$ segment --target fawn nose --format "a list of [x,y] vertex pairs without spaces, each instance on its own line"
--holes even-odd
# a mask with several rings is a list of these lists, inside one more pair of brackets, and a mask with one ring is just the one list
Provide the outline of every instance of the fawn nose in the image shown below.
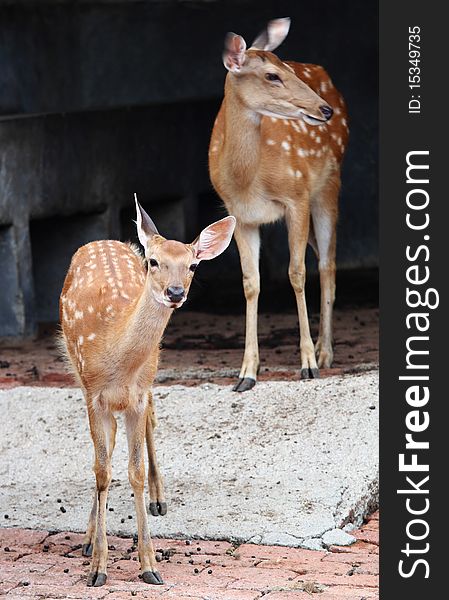
[[333,113],[333,109],[330,106],[326,105],[322,105],[321,107],[320,105],[320,110],[324,117],[328,120],[332,117]]
[[175,303],[179,302],[184,298],[185,292],[184,288],[181,286],[171,286],[167,288],[166,292],[167,296],[170,301]]

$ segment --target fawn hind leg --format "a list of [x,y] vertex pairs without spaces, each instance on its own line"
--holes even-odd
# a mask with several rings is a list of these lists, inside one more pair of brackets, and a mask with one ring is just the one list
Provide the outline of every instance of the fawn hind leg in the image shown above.
[[165,515],[167,511],[167,504],[165,499],[163,479],[160,473],[156,457],[154,438],[154,430],[157,425],[157,420],[154,407],[152,393],[148,392],[148,402],[149,408],[146,423],[146,440],[149,464],[148,473],[149,494],[150,498],[149,511],[152,516]]
[[[93,525],[89,523],[90,531],[92,548],[92,557],[90,571],[87,578],[87,585],[97,587],[105,585],[107,577],[107,566],[108,550],[106,532],[106,508],[108,492],[111,479],[111,457],[115,440],[116,420],[110,411],[98,411],[88,404],[89,421],[92,438],[94,443],[95,455],[94,471],[96,478],[96,501],[91,512],[91,519],[94,512]],[[86,548],[86,553],[90,550]]]
[[[95,530],[97,514],[98,500],[97,490],[95,486],[92,508],[90,513],[87,527],[82,546],[82,555],[88,557],[92,556],[93,546],[93,541]],[[109,453],[111,459],[115,444],[117,424],[115,419],[111,414],[112,418],[110,422],[111,426],[110,434]]]
[[149,406],[147,398],[144,394],[138,404],[125,412],[125,417],[129,455],[129,461],[128,470],[130,483],[134,493],[134,497],[138,530],[138,551],[143,581],[150,584],[161,585],[163,581],[156,567],[156,560],[148,525],[145,503],[144,490],[145,477],[144,448]]
[[339,179],[331,178],[325,185],[318,196],[312,203],[311,208],[313,225],[316,241],[319,269],[321,294],[319,335],[315,348],[319,367],[329,368],[332,364],[333,358],[333,335],[332,326],[336,284],[336,232],[338,209],[338,199],[340,184]]

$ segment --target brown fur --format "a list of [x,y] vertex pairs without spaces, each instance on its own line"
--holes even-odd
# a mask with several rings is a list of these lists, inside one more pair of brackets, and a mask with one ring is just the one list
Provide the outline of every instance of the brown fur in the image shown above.
[[[90,429],[95,451],[94,469],[96,481],[95,495],[83,547],[83,554],[93,550],[88,585],[103,585],[106,580],[107,555],[106,524],[106,504],[111,475],[111,459],[115,444],[116,424],[114,412],[123,411],[127,431],[129,458],[128,475],[134,494],[137,519],[139,555],[144,582],[163,583],[156,569],[156,561],[147,522],[144,494],[144,446],[146,442],[149,461],[148,476],[151,514],[165,514],[164,488],[156,459],[153,432],[157,421],[150,391],[157,369],[160,341],[173,309],[185,302],[193,276],[192,264],[218,256],[230,243],[236,220],[230,216],[209,226],[193,244],[185,244],[160,237],[151,220],[136,200],[139,239],[144,246],[149,268],[135,247],[116,241],[97,241],[83,246],[73,256],[60,298],[60,317],[63,341],[68,358],[86,399]],[[183,286],[183,298],[169,291],[173,286]]]
[[[240,377],[256,379],[259,363],[257,335],[257,305],[260,286],[259,277],[259,225],[285,218],[289,233],[290,260],[289,275],[296,296],[301,337],[300,344],[302,374],[316,376],[317,364],[311,339],[304,293],[306,243],[310,242],[318,255],[321,283],[321,310],[320,333],[316,348],[319,367],[329,367],[332,361],[332,309],[335,293],[335,257],[341,161],[348,141],[348,116],[343,98],[321,66],[294,62],[284,63],[269,51],[250,49],[244,55],[244,60],[237,72],[228,73],[225,85],[225,96],[214,125],[209,150],[209,165],[211,181],[227,208],[237,219],[235,235],[239,249],[247,307],[246,346]],[[242,41],[238,36],[228,43],[229,69],[239,64]],[[321,106],[330,106],[335,112],[330,120],[324,122]],[[317,125],[307,124],[297,111],[322,122]],[[267,82],[267,73],[278,74],[283,84]]]

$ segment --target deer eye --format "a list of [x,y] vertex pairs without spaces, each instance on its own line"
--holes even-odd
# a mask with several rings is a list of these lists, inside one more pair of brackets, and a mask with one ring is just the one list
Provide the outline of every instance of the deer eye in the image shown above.
[[152,257],[149,261],[150,266],[153,267],[158,267],[159,265],[157,260],[153,258]]
[[191,264],[189,268],[190,270],[190,271],[194,272],[196,269],[198,265],[199,264]]
[[282,84],[282,81],[280,77],[276,74],[274,73],[266,73],[265,78],[269,81],[275,82],[273,81],[281,82]]

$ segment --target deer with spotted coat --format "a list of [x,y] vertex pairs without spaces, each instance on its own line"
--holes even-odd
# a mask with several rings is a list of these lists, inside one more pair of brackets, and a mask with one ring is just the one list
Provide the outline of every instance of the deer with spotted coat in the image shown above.
[[[257,330],[258,299],[260,287],[259,266],[260,226],[284,218],[287,226],[290,255],[289,277],[296,296],[300,333],[301,378],[319,377],[319,367],[330,367],[333,359],[332,338],[332,314],[335,295],[335,279],[336,231],[341,164],[349,134],[345,102],[322,66],[281,60],[271,52],[282,43],[289,31],[290,18],[271,20],[249,49],[241,36],[231,33],[226,36],[223,61],[228,72],[225,83],[225,95],[213,128],[209,150],[209,170],[212,183],[228,211],[236,217],[235,237],[239,251],[247,306],[245,351],[239,379],[233,390],[242,392],[255,386],[259,365]],[[318,258],[321,292],[321,307],[319,334],[315,349],[311,338],[305,296],[305,255],[307,243],[312,246]]]
[[163,238],[136,199],[138,237],[145,251],[144,259],[138,249],[118,241],[96,241],[81,247],[73,256],[60,298],[60,316],[63,344],[77,380],[85,396],[91,435],[94,446],[94,469],[96,481],[94,500],[82,549],[83,555],[93,557],[87,581],[88,586],[101,586],[106,582],[107,572],[106,504],[111,477],[111,459],[115,444],[116,426],[115,412],[123,412],[125,420],[129,454],[128,474],[134,495],[138,533],[138,550],[143,582],[162,585],[162,579],[158,571],[147,521],[144,493],[144,447],[146,439],[149,465],[148,476],[150,501],[149,510],[154,516],[167,513],[163,485],[156,460],[153,433],[156,421],[150,388],[156,375],[160,341],[173,310],[185,302],[196,267],[203,260],[210,260],[222,253],[230,243],[235,224],[235,217],[229,216],[207,227],[191,245]]

